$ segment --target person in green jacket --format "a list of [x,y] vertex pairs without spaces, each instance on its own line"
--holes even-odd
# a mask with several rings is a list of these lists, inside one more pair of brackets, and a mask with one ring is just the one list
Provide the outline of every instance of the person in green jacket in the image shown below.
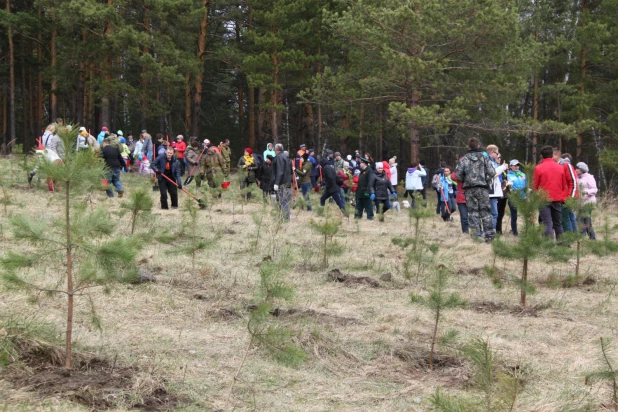
[[229,139],[225,139],[220,145],[221,155],[224,161],[223,174],[226,181],[228,181],[230,172],[231,164],[231,151],[230,146],[229,148],[230,143]]
[[313,168],[313,164],[308,160],[309,156],[308,153],[302,154],[303,161],[302,168],[300,169],[293,168],[297,176],[299,176],[299,184],[301,189],[302,195],[305,200],[307,204],[307,210],[312,211],[310,200],[309,193],[312,187],[311,182],[311,173]]

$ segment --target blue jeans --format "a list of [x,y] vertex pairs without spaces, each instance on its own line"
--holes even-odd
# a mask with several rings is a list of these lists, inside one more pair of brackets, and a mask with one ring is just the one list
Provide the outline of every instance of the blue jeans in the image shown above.
[[512,203],[511,201],[508,201],[508,204],[511,216],[511,226],[512,232],[514,236],[518,236],[517,219],[518,214],[517,209]]
[[292,188],[285,186],[279,186],[277,194],[282,215],[286,220],[290,220],[290,204],[292,200]]
[[497,222],[498,216],[498,202],[499,198],[495,197],[490,197],[490,210],[493,222],[493,228],[495,231]]
[[301,189],[302,195],[305,200],[307,204],[307,209],[308,211],[312,211],[310,200],[308,193],[312,188],[312,187],[311,183],[306,183],[301,185]]
[[[108,185],[110,185],[111,184],[115,187],[117,192],[119,192],[123,191],[123,188],[120,182],[120,177],[121,169],[119,168],[112,168],[107,174]],[[106,194],[107,192],[108,197],[113,197],[113,190],[108,187],[108,189],[106,189]]]
[[321,206],[325,206],[325,203],[327,199],[332,197],[332,198],[340,208],[340,209],[345,210],[345,205],[340,195],[340,192],[328,193],[325,191],[323,195],[321,196],[320,201]]
[[457,206],[460,214],[461,222],[462,233],[468,233],[469,229],[468,214],[468,209],[466,203],[457,203]]
[[149,161],[152,162],[153,160],[153,152],[154,151],[151,150],[147,151],[146,155]]

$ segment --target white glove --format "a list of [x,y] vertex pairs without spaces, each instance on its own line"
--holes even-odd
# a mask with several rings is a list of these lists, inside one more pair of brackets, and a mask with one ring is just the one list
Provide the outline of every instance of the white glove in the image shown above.
[[278,191],[279,186],[278,185],[274,185],[274,191]]

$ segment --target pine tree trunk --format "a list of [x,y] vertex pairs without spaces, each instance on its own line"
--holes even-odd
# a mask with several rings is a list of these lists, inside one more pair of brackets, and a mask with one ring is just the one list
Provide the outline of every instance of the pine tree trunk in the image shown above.
[[526,291],[527,287],[528,265],[528,259],[524,257],[523,264],[522,278],[521,291],[521,297],[520,302],[523,307],[527,306],[526,305]]
[[383,109],[382,104],[378,104],[379,116],[379,130],[378,137],[379,141],[378,148],[378,159],[381,159],[385,157],[384,155],[383,148],[383,141],[384,137],[383,132],[384,132],[383,125]]
[[538,134],[537,130],[538,112],[538,106],[539,102],[538,87],[539,82],[538,80],[538,76],[535,72],[534,78],[533,105],[533,120],[532,143],[532,164],[537,164],[537,156]]
[[255,102],[255,90],[253,87],[249,87],[248,90],[248,141],[247,146],[252,148],[256,147],[256,122],[255,109],[256,111]]
[[322,116],[322,108],[321,104],[318,104],[318,111],[317,118],[318,122],[317,141],[317,146],[318,154],[322,143],[322,121],[323,123]]
[[[147,66],[143,64],[140,80],[141,87],[140,106],[141,116],[140,123],[141,129],[147,129],[148,111],[148,98],[149,82],[146,74],[148,70]],[[144,12],[143,23],[147,36],[149,40],[145,41],[141,49],[142,56],[149,53],[149,42],[151,38],[151,25],[149,15],[149,9],[144,6]]]
[[209,0],[202,0],[202,7],[203,5],[202,16],[200,26],[200,31],[198,39],[198,43],[197,56],[200,62],[200,69],[199,69],[195,79],[195,88],[192,123],[192,135],[199,136],[199,127],[201,112],[201,108],[203,85],[202,86],[207,39],[208,14]]
[[[11,141],[15,139],[15,62],[13,38],[13,30],[11,25],[9,23],[7,31],[8,32],[9,54],[9,73],[10,71],[9,80],[9,100],[8,98],[9,106],[9,121],[8,142],[6,133],[3,136],[3,154],[7,154],[9,151],[7,144]],[[10,0],[6,0],[6,10],[9,15],[11,14],[10,5]]]
[[359,150],[363,150],[363,133],[364,115],[365,111],[364,106],[361,102],[360,109],[359,130]]
[[266,142],[264,134],[264,126],[266,114],[263,106],[266,102],[266,89],[261,86],[258,90],[258,104],[257,111],[258,109],[257,118],[257,131],[258,141],[262,144]]
[[70,221],[70,183],[66,181],[65,190],[65,215],[66,237],[66,253],[67,275],[67,294],[68,298],[67,315],[65,354],[65,366],[68,370],[71,368],[72,352],[72,337],[73,323],[74,301],[73,281],[72,254],[71,226]]
[[26,65],[24,60],[24,56],[26,56],[25,47],[25,42],[21,42],[22,48],[21,75],[22,85],[21,89],[22,107],[23,133],[23,144],[24,154],[26,148],[30,133],[29,132],[30,119],[29,112],[28,86],[26,74]]
[[[416,122],[410,122],[410,160],[412,163],[416,163],[419,161],[420,153],[420,144],[419,131],[415,123]],[[419,98],[419,92],[415,89],[411,91],[411,100],[408,107],[410,108],[414,108],[418,106]]]
[[191,130],[192,122],[191,118],[192,112],[192,97],[193,99],[192,93],[191,76],[190,72],[185,72],[185,110],[184,117],[185,133],[189,134]]
[[435,349],[437,333],[438,331],[438,326],[440,315],[440,308],[438,307],[436,311],[436,315],[434,327],[433,332],[431,345],[429,363],[429,367],[431,371],[433,368],[433,362]]
[[[587,51],[586,46],[582,43],[580,54],[580,84],[579,91],[580,97],[583,101],[585,93],[585,89],[586,67]],[[588,0],[581,0],[581,14],[580,18],[583,22],[581,27],[585,29],[588,10]],[[581,130],[577,136],[576,159],[580,160],[581,158],[583,142],[583,136]],[[582,109],[579,109],[578,114],[578,121],[582,122],[583,116]]]
[[[36,109],[35,113],[36,119],[35,118],[36,135],[41,137],[43,126],[43,110],[44,100],[43,79],[42,66],[43,62],[42,51],[42,30],[39,29],[37,39],[37,61],[38,65],[37,72],[37,90]],[[42,24],[41,12],[41,8],[38,8],[38,20],[39,24]]]
[[[106,55],[104,63],[104,70],[103,68],[105,83],[104,90],[104,94],[101,98],[100,127],[110,127],[110,105],[109,90],[105,90],[111,82],[112,61],[111,50],[106,50],[107,55]],[[106,21],[104,33],[105,37],[109,37],[113,32],[110,21]],[[113,0],[107,0],[107,4],[110,9],[113,5]]]
[[279,102],[279,80],[280,64],[278,55],[276,53],[271,56],[273,65],[275,69],[273,75],[274,86],[270,93],[271,129],[272,138],[275,143],[279,143],[279,131],[280,113],[278,108]]
[[245,115],[244,88],[244,84],[242,76],[239,76],[239,83],[237,88],[238,98],[238,114],[239,134],[242,141],[246,140],[245,139]]
[[[51,53],[51,63],[52,75],[50,95],[50,111],[51,117],[50,122],[54,122],[57,117],[57,87],[58,87],[56,70],[57,58],[56,45],[57,29],[55,23],[51,23],[53,24],[51,35],[50,45]],[[51,20],[55,20],[53,16]]]

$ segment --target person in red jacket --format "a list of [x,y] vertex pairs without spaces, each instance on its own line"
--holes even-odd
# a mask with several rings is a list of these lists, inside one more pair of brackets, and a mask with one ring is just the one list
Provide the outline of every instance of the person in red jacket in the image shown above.
[[[568,153],[562,154],[560,150],[556,148],[554,148],[553,160],[563,166],[567,183],[566,198],[572,198],[579,199],[579,194],[578,187],[579,189],[578,176],[572,164],[572,156]],[[562,225],[565,232],[577,232],[577,221],[573,212],[565,205],[563,205],[562,212]]]
[[175,148],[180,167],[180,175],[183,176],[186,170],[185,151],[187,150],[187,146],[184,140],[183,134],[176,137],[176,143],[174,147]]
[[451,174],[451,179],[457,182],[456,202],[460,215],[460,220],[462,232],[467,234],[469,232],[468,211],[465,196],[465,190],[463,187],[463,183],[457,179],[457,174],[453,171]]
[[541,150],[542,161],[535,167],[534,171],[533,190],[542,190],[547,193],[549,204],[539,210],[539,219],[545,227],[544,236],[553,237],[555,232],[556,239],[563,234],[562,219],[562,205],[567,196],[567,183],[564,168],[553,160],[553,148],[550,146],[545,146]]

